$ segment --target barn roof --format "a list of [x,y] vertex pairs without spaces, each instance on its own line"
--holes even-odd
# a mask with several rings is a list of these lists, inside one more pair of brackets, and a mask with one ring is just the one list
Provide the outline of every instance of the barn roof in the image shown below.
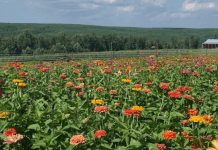
[[209,39],[205,42],[201,44],[218,44],[218,39]]

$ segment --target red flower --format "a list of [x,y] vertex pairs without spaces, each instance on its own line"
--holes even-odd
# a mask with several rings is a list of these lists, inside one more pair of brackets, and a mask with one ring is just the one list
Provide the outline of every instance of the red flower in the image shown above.
[[105,68],[104,73],[109,74],[107,73],[111,73],[111,69],[106,69]]
[[179,123],[183,125],[190,123],[189,122],[188,118],[187,120],[183,120]]
[[192,75],[193,76],[197,76],[198,78],[199,74],[200,73],[197,73],[193,72]]
[[6,137],[11,136],[16,134],[16,130],[13,128],[10,128],[6,129],[6,130],[4,134]]
[[164,90],[165,89],[169,89],[169,87],[170,83],[161,83],[160,82],[159,87]]
[[25,73],[23,72],[19,72],[20,77],[21,76],[24,76]]
[[4,80],[2,79],[0,79],[0,84],[4,84]]
[[142,84],[135,84],[134,87],[137,88],[141,88],[142,86]]
[[76,97],[78,97],[79,95],[79,97],[83,96],[83,93],[81,92],[77,93],[76,92]]
[[194,116],[198,115],[198,110],[196,109],[187,109],[187,114],[190,115],[196,115]]
[[176,132],[169,130],[167,132],[166,130],[163,134],[164,139],[169,140],[174,139],[176,136]]
[[77,145],[81,143],[85,143],[85,139],[83,135],[76,135],[72,136],[70,140],[70,144],[77,146]]
[[104,90],[104,87],[100,87],[96,88],[96,91],[100,91]]
[[68,77],[64,74],[66,73],[63,73],[59,76],[63,79],[66,79]]
[[165,150],[166,148],[165,144],[161,144],[155,143],[155,144],[159,150]]
[[7,66],[11,66],[11,63],[9,62],[8,61]]
[[80,69],[79,71],[78,69],[73,72],[75,73],[80,73]]
[[97,131],[96,131],[94,135],[96,139],[97,138],[100,137],[105,136],[106,132],[105,130],[99,130]]
[[190,90],[194,88],[192,87],[188,87],[182,86],[184,87],[180,87],[176,88],[176,91],[181,92],[189,91]]
[[213,91],[216,92],[218,92],[218,87],[215,87]]
[[94,112],[100,112],[100,113],[104,112],[108,112],[109,111],[107,106],[97,106],[94,108]]
[[143,89],[143,92],[148,93],[150,93],[150,89]]
[[0,88],[0,98],[2,95],[2,90]]
[[168,95],[171,97],[169,98],[178,98],[182,95],[181,94],[180,92],[171,91],[169,93],[168,91]]
[[80,90],[85,86],[74,86],[73,89],[76,90]]
[[47,71],[47,68],[43,68],[42,67],[41,72],[43,72],[43,73]]
[[116,95],[117,94],[117,90],[110,90],[110,94],[112,95]]
[[130,110],[126,109],[124,112],[125,115],[130,116],[135,115],[133,116],[137,116],[141,113],[140,112],[139,110]]

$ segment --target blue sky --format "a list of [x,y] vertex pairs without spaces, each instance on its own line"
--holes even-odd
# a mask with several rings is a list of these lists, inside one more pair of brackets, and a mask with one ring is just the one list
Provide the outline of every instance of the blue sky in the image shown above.
[[78,24],[109,26],[136,27],[152,28],[155,27],[170,27],[193,28],[218,28],[218,0],[0,0],[0,22],[7,23],[45,23]]

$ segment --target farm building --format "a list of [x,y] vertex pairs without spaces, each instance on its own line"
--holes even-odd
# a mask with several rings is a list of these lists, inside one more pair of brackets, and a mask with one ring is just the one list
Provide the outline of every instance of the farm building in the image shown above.
[[218,39],[208,39],[206,42],[202,43],[202,48],[212,49],[213,48],[217,48],[218,46]]

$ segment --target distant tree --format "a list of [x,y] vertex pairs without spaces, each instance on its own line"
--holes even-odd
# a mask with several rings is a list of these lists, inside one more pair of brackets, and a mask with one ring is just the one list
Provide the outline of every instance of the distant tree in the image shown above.
[[183,41],[184,47],[185,49],[189,49],[189,38],[187,36]]
[[67,38],[66,34],[62,31],[57,34],[56,39],[57,43],[61,43],[59,44],[64,45],[67,43]]
[[196,49],[200,48],[201,46],[200,42],[200,38],[195,38],[193,42],[193,48]]
[[193,49],[194,47],[194,43],[195,39],[193,35],[192,34],[189,38],[189,48]]
[[218,39],[218,32],[216,31],[215,30],[213,37],[213,39]]
[[73,47],[73,48],[77,53],[82,51],[82,48],[78,42],[74,44]]
[[27,48],[22,50],[22,54],[32,55],[34,51],[32,51],[34,50],[29,47],[27,47]]
[[35,46],[36,41],[34,36],[33,36],[29,30],[24,30],[23,33],[22,33],[17,36],[17,40],[18,46],[20,49],[27,49],[25,48],[29,47],[33,49]]
[[173,49],[177,49],[178,47],[178,35],[170,35],[171,45]]
[[54,44],[50,50],[50,53],[65,53],[66,51],[64,50],[66,50],[63,44],[62,46],[60,43],[57,43],[55,46]]
[[46,54],[46,50],[43,48],[39,48],[35,49],[33,54],[35,55],[39,55]]

